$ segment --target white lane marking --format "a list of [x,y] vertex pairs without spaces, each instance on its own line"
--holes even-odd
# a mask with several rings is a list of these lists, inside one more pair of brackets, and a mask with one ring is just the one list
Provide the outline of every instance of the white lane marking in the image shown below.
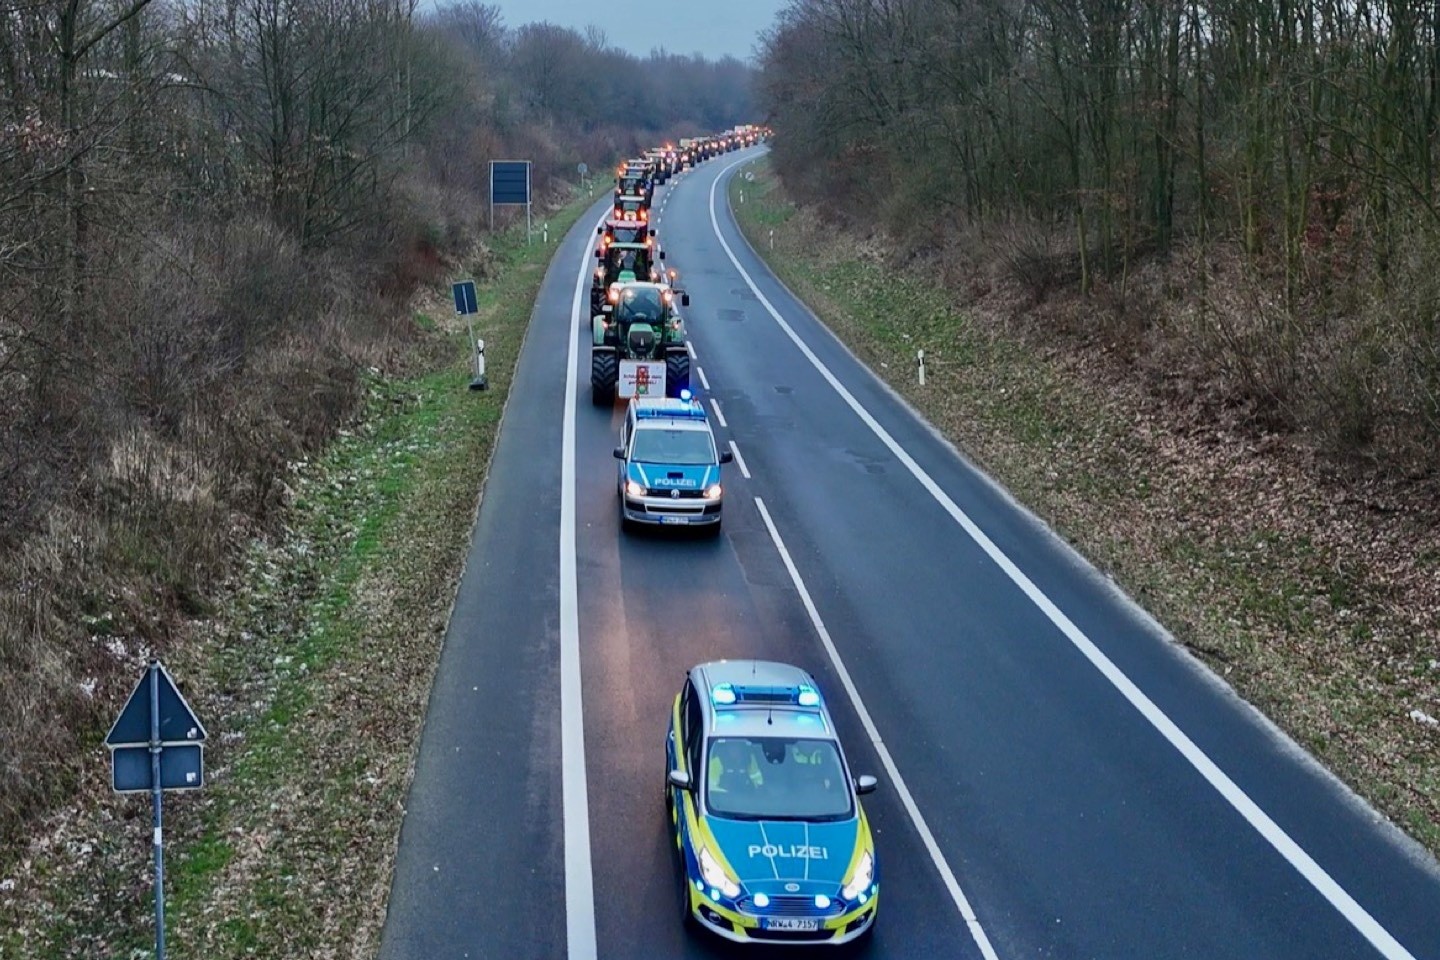
[[808,346],[755,284],[720,231],[716,210],[716,188],[726,172],[749,160],[738,160],[722,170],[710,187],[710,216],[712,228],[725,253],[757,299],[807,359],[852,410],[990,559],[1156,730],[1198,771],[1213,788],[1387,960],[1415,960],[1414,956],[1384,928],[1226,774],[1057,607],[973,521],[850,392]]
[[971,905],[937,843],[879,732],[845,665],[777,528],[762,499],[755,496],[755,503],[807,612],[814,628],[903,805],[974,940],[986,960],[999,959]]
[[751,474],[734,440],[730,440],[729,445],[735,459],[735,461],[740,470],[743,477],[748,480],[751,479]]
[[559,540],[560,574],[560,648],[562,748],[562,799],[563,803],[567,960],[593,960],[598,956],[585,756],[578,616],[578,585],[576,547],[576,372],[582,300],[590,270],[588,244],[577,277],[570,324],[562,435],[562,495]]
[[687,339],[686,343],[686,347],[692,362],[698,362],[698,358],[692,342]]
[[712,397],[710,401],[716,417],[722,427],[728,429],[728,424],[721,410],[717,400]]
[[696,371],[703,387],[707,392],[710,390],[710,386],[703,370],[704,369],[697,366]]

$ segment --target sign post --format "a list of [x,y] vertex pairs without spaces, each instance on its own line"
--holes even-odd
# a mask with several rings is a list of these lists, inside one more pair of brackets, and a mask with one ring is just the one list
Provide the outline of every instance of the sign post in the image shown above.
[[502,161],[491,161],[490,170],[490,229],[494,230],[494,208],[498,205],[522,205],[526,206],[527,245],[531,236],[531,162],[523,160],[506,160]]
[[163,791],[197,789],[203,785],[203,745],[208,734],[159,660],[152,660],[104,740],[112,758],[112,788],[119,793],[151,793],[152,802],[152,834],[157,960],[165,960],[163,829]]
[[485,390],[488,386],[485,368],[484,341],[476,338],[472,318],[478,311],[475,281],[462,281],[451,284],[457,314],[466,318],[475,369],[469,388],[473,391]]

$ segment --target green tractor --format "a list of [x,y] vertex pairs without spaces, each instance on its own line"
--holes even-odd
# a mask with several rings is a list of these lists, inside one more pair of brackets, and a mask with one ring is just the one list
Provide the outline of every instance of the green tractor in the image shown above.
[[607,295],[613,289],[618,290],[618,285],[639,282],[658,282],[663,276],[657,261],[665,259],[663,250],[657,254],[653,242],[613,242],[603,246],[596,252],[600,263],[592,276],[591,295],[591,316],[610,311],[614,305]]
[[681,391],[690,389],[690,360],[683,321],[674,309],[677,296],[681,306],[689,306],[688,294],[675,291],[664,283],[637,282],[616,285],[610,295],[612,310],[592,317],[593,339],[591,381],[593,402],[597,407],[612,404],[616,398],[681,396]]

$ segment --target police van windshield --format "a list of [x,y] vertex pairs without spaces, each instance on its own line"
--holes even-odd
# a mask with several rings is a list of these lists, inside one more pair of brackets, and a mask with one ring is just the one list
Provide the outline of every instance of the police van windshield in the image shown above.
[[717,462],[711,437],[706,431],[656,428],[647,427],[636,431],[631,456],[631,460],[639,462],[678,465],[709,465]]
[[711,739],[706,774],[706,803],[711,814],[739,819],[768,819],[841,820],[852,816],[852,792],[833,742],[826,740],[728,737]]

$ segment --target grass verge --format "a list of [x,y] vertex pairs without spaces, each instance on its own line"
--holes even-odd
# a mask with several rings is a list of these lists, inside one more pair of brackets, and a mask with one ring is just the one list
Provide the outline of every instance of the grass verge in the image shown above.
[[[1435,550],[1440,519],[1403,503],[1377,502],[1315,469],[1302,448],[1276,436],[1256,436],[1196,423],[1146,392],[1101,352],[1068,349],[980,309],[960,309],[931,276],[894,269],[872,245],[835,231],[789,202],[767,164],[759,163],[752,182],[731,178],[731,201],[745,235],[775,271],[853,351],[954,442],[1162,621],[1186,646],[1319,759],[1432,852],[1440,852],[1440,634]],[[918,386],[916,353],[925,350],[927,386]]]
[[[171,958],[368,958],[377,952],[406,791],[443,632],[530,312],[554,247],[525,244],[523,231],[499,236],[482,267],[477,333],[486,339],[490,390],[469,393],[468,338],[454,320],[446,291],[432,290],[416,299],[416,364],[430,371],[397,377],[370,370],[365,413],[321,459],[294,465],[286,534],[272,542],[254,544],[214,615],[199,622],[168,663],[211,733],[205,790],[167,799],[167,922]],[[104,752],[99,746],[77,803],[42,825],[29,845],[0,857],[0,958],[144,957],[152,947],[148,799],[110,796]],[[594,197],[583,197],[548,218],[554,235],[561,238]]]

